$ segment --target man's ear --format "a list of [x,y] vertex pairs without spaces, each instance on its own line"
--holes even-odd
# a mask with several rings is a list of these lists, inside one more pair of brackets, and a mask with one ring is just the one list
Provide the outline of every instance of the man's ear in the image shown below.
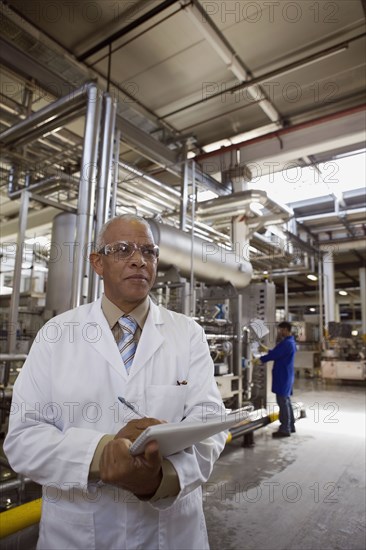
[[95,252],[92,252],[89,257],[90,265],[91,263],[93,270],[100,276],[104,275],[103,274],[103,264],[101,255]]

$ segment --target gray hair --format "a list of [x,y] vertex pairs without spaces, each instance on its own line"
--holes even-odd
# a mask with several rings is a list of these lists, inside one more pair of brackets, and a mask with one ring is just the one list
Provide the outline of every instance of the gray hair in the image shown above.
[[98,251],[106,245],[105,238],[105,234],[109,226],[118,220],[128,221],[134,221],[139,223],[145,226],[154,241],[151,229],[149,224],[143,217],[133,214],[123,214],[114,217],[104,223],[99,232],[97,236],[95,248]]

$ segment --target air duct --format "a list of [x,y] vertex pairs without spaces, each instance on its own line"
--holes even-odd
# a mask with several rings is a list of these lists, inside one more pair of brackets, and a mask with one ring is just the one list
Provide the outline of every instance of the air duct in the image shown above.
[[[246,258],[249,254],[248,247],[238,247],[234,250],[229,250],[214,243],[195,237],[193,242],[190,233],[182,231],[170,225],[160,224],[153,220],[147,220],[151,228],[155,242],[160,246],[160,257],[159,264],[163,269],[174,265],[183,276],[189,277],[192,269],[197,279],[209,283],[218,283],[229,282],[239,289],[246,287],[250,282],[252,275],[252,266]],[[193,245],[193,262],[191,256],[192,241]]]

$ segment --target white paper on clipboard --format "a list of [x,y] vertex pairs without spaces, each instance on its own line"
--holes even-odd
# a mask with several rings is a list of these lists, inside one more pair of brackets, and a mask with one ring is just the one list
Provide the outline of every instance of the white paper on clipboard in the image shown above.
[[255,319],[250,322],[250,327],[253,331],[259,340],[263,338],[269,334],[269,330],[264,321],[260,319]]
[[130,448],[130,454],[135,455],[142,454],[147,443],[154,440],[158,442],[161,454],[165,457],[176,453],[219,432],[224,431],[237,424],[245,419],[245,415],[241,414],[240,416],[236,413],[232,413],[221,417],[204,421],[196,421],[192,422],[188,421],[184,421],[179,423],[173,423],[161,424],[148,427],[135,441]]

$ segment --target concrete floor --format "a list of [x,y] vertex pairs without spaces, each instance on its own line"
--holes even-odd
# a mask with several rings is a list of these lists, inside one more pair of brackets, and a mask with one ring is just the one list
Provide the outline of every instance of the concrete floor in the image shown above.
[[251,448],[242,448],[242,437],[227,446],[215,466],[212,476],[204,488],[204,503],[211,550],[362,550],[366,549],[365,524],[365,391],[364,386],[301,379],[296,380],[293,401],[303,403],[307,411],[307,418],[299,420],[296,424],[297,432],[289,438],[277,440],[271,437],[273,431],[278,430],[278,421],[255,432],[255,446]]

